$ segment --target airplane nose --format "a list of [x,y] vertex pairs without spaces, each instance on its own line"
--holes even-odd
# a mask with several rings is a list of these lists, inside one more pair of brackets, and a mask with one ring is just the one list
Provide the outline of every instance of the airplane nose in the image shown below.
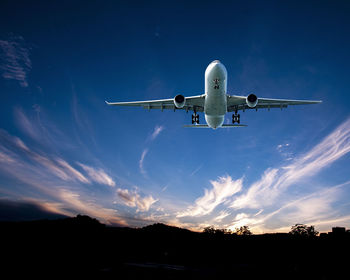
[[227,75],[225,74],[226,70],[225,66],[218,60],[214,60],[216,61],[212,62],[211,67],[211,69],[216,71],[217,73],[221,73],[223,75]]
[[217,78],[217,74],[218,76],[221,72],[221,74],[226,77],[227,76],[227,72],[225,66],[218,60],[214,60],[214,61],[210,63],[206,69],[205,74],[205,75],[207,78],[209,74],[211,76],[211,73],[216,72],[215,77],[209,77],[211,78],[209,79],[213,79]]

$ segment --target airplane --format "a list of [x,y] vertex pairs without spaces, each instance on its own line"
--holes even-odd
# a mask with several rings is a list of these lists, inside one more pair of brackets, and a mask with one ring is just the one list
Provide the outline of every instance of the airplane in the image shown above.
[[[323,101],[305,100],[292,100],[282,99],[258,98],[253,92],[246,96],[231,95],[227,94],[227,71],[224,65],[219,60],[215,60],[207,66],[205,73],[205,93],[201,95],[185,97],[184,95],[178,94],[173,98],[167,99],[125,102],[109,102],[105,101],[107,105],[120,106],[138,106],[147,109],[159,109],[162,111],[165,109],[171,109],[175,111],[178,109],[189,111],[193,111],[192,118],[192,125],[184,125],[184,127],[203,128],[210,128],[215,129],[219,128],[240,127],[244,127],[248,125],[240,124],[240,114],[237,113],[241,110],[244,111],[248,109],[253,109],[257,110],[263,108],[271,109],[269,108],[286,108],[290,105],[316,104]],[[224,124],[225,116],[226,112],[233,112],[232,119],[232,124]],[[199,116],[196,112],[204,112],[206,124],[199,124]]]

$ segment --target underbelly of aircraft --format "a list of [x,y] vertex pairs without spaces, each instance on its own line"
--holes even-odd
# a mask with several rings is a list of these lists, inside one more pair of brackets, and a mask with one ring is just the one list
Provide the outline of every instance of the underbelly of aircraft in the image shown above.
[[227,109],[227,100],[226,94],[222,93],[208,93],[206,97],[205,104],[204,113],[210,115],[222,115],[226,113]]
[[216,129],[216,128],[221,127],[224,122],[224,116],[226,115],[209,115],[205,114],[205,119],[209,127]]

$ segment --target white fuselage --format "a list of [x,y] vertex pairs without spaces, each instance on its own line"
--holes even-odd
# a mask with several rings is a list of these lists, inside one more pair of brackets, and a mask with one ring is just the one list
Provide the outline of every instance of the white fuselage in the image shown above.
[[225,67],[220,61],[216,60],[210,63],[205,72],[205,96],[204,109],[205,119],[209,127],[215,129],[223,125],[225,115],[227,111],[227,72]]

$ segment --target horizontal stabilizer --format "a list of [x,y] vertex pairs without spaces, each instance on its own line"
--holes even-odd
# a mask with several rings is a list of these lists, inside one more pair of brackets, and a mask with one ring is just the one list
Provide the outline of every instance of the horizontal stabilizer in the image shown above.
[[185,125],[182,127],[189,128],[194,128],[192,127],[197,128],[210,128],[208,125],[204,124],[194,124],[190,125]]
[[226,128],[235,127],[247,127],[247,125],[241,124],[224,124],[220,127]]
[[[189,128],[211,128],[206,124],[194,124],[190,125],[184,125],[184,127]],[[248,125],[238,124],[224,124],[220,127],[224,128],[239,127],[245,127]]]

